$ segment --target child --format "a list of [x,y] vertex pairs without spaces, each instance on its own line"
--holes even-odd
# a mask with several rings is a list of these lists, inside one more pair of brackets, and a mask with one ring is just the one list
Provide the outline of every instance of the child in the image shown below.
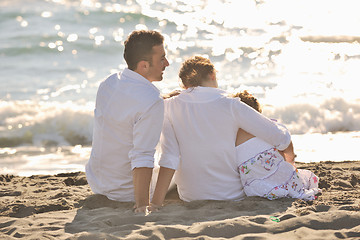
[[[259,196],[267,198],[271,200],[283,197],[289,197],[307,200],[314,200],[317,193],[321,191],[318,187],[319,178],[310,171],[296,168],[295,166],[294,159],[296,156],[293,151],[292,142],[288,148],[282,152],[277,149],[273,146],[241,129],[239,129],[236,141],[236,149],[238,161],[240,162],[239,169],[241,179],[244,186],[244,190],[247,196]],[[246,91],[234,95],[234,97],[239,97],[242,101],[261,113],[260,105],[256,99]]]

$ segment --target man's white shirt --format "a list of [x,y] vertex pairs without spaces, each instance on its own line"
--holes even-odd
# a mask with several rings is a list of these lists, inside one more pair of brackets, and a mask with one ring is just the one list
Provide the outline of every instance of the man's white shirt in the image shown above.
[[96,104],[94,114],[94,126],[91,156],[86,166],[86,174],[88,182],[93,192],[98,194],[102,194],[113,200],[122,201],[134,201],[134,194],[132,172],[133,169],[142,167],[153,168],[155,148],[158,142],[163,123],[164,109],[164,104],[159,91],[153,84],[136,72],[126,69],[121,73],[112,74],[100,84],[96,99]]

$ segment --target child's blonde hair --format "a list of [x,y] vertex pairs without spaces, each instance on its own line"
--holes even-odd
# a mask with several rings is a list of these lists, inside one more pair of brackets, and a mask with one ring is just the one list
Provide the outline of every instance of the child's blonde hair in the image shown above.
[[245,103],[256,110],[257,111],[261,113],[262,111],[261,106],[256,98],[249,93],[245,90],[244,91],[237,93],[233,95],[234,98],[239,97],[241,101]]

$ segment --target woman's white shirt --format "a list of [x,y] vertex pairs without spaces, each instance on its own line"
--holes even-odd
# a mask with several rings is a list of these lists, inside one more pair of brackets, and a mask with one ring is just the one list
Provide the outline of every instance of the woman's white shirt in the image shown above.
[[245,196],[238,169],[239,164],[236,158],[236,152],[235,143],[237,131],[240,128],[260,138],[281,150],[285,149],[291,141],[290,133],[237,99],[226,96],[226,92],[219,89],[207,87],[197,87],[185,90],[178,96],[165,100],[165,111],[163,128],[160,140],[161,150],[160,166],[177,170],[175,174],[175,181],[177,185],[180,198],[185,201],[202,200],[240,200]]

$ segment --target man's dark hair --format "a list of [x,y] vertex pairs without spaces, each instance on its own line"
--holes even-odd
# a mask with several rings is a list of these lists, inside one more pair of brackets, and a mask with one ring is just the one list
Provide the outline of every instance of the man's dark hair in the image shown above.
[[124,42],[125,47],[124,50],[124,58],[130,70],[135,70],[137,66],[138,62],[145,60],[151,63],[152,59],[152,48],[159,45],[163,44],[164,38],[159,32],[151,30],[140,30],[138,31],[133,31]]

